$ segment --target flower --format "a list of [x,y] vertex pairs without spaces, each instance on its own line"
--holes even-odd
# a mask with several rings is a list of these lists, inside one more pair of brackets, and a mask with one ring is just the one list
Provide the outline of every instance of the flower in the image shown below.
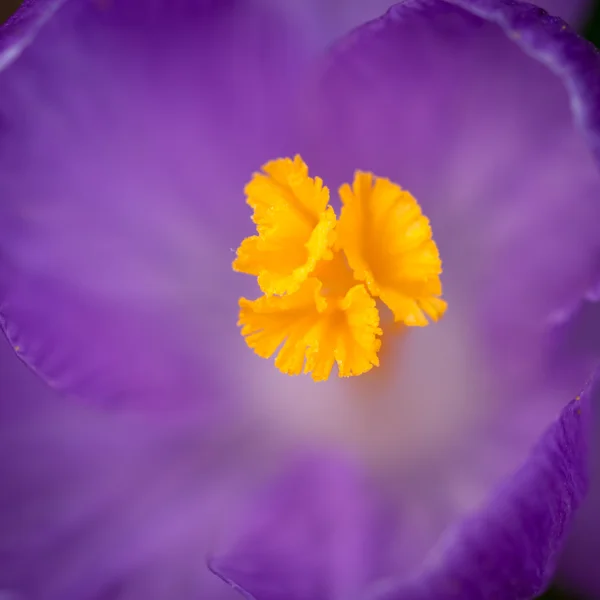
[[[247,2],[73,0],[49,5],[56,11],[34,35],[5,51],[0,83],[0,312],[6,336],[21,359],[50,385],[44,387],[21,366],[10,366],[0,422],[0,587],[35,600],[230,598],[238,588],[257,600],[531,598],[547,583],[568,524],[586,489],[586,433],[593,362],[585,358],[565,361],[552,324],[568,316],[593,283],[598,249],[600,59],[594,49],[557,19],[530,5],[499,0],[409,0],[343,39],[313,70],[305,62],[314,52],[284,14]],[[249,350],[238,329],[238,299],[259,297],[258,286],[230,268],[240,240],[256,234],[243,201],[243,187],[263,164],[297,154],[333,190],[351,181],[356,170],[389,180],[409,191],[430,221],[441,258],[447,314],[437,323],[381,337],[380,367],[358,376],[315,383],[308,377],[289,377]],[[45,13],[26,13],[35,29]]]

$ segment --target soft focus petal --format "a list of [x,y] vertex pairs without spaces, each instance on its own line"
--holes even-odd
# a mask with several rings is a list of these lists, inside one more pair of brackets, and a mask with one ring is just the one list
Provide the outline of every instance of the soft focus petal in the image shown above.
[[485,507],[450,531],[430,555],[420,575],[410,582],[391,583],[374,592],[370,598],[378,600],[484,600],[495,598],[526,600],[534,597],[544,589],[552,575],[560,548],[569,524],[586,491],[588,483],[587,463],[590,411],[590,397],[598,382],[591,381],[582,394],[564,409],[560,417],[548,430],[519,470],[498,491]]
[[[396,578],[399,557],[394,552],[393,513],[384,509],[385,502],[376,495],[377,486],[343,462],[324,455],[301,463],[281,477],[259,500],[242,522],[230,525],[235,532],[227,552],[210,561],[211,566],[226,582],[259,600],[340,600],[350,598],[365,598],[381,600],[486,600],[494,598],[529,599],[542,589],[552,575],[557,553],[569,523],[587,488],[587,444],[591,382],[583,394],[565,408],[559,419],[547,431],[515,474],[508,478],[478,511],[448,531],[430,552],[416,574]],[[413,540],[412,523],[404,514],[403,532],[408,545]]]
[[322,49],[339,37],[347,33],[352,29],[384,14],[398,0],[294,0],[282,2],[278,0],[264,0],[271,3],[282,3],[290,14],[303,25],[308,39],[316,48]]
[[389,532],[374,493],[373,486],[353,464],[338,456],[331,456],[324,452],[308,458],[300,459],[275,480],[248,508],[237,528],[231,527],[229,546],[210,561],[211,568],[230,585],[241,588],[253,598],[264,600],[323,600],[356,598],[372,580],[384,573]]
[[230,285],[232,252],[249,220],[243,204],[243,186],[249,174],[267,159],[280,154],[282,98],[301,51],[291,52],[293,35],[277,17],[250,2],[122,1],[72,0],[61,7],[18,58],[0,72],[0,252],[2,256],[0,306],[9,338],[21,356],[54,386],[73,395],[109,404],[177,405],[193,403],[221,392],[219,371],[231,358],[231,337],[244,346],[235,327],[239,279]]
[[549,336],[549,342],[555,349],[555,360],[558,365],[576,364],[582,361],[587,361],[591,362],[600,360],[600,299],[597,295],[600,288],[597,284],[589,289],[584,298],[575,303],[573,307],[556,314],[552,329]]
[[66,403],[47,387],[16,357],[4,338],[0,337],[0,532],[0,596],[41,600],[234,600],[238,596],[225,586],[204,566],[215,534],[238,507],[248,480],[256,476],[255,465],[269,462],[256,458],[261,451],[260,440],[249,446],[233,431],[219,428],[206,432],[195,419],[157,419]]

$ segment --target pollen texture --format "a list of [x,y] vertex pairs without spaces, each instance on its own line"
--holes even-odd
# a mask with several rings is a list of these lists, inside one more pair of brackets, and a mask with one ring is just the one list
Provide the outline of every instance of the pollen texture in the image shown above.
[[298,157],[270,161],[244,188],[257,234],[242,241],[233,264],[234,270],[256,276],[263,295],[255,300],[241,298],[238,325],[247,344],[261,358],[275,357],[275,366],[287,375],[310,374],[315,381],[327,380],[335,364],[340,377],[360,375],[379,365],[378,355],[381,345],[380,302],[387,306],[401,326],[423,326],[442,317],[446,309],[440,278],[442,265],[429,222],[412,195],[387,179],[374,177],[371,173],[357,172],[352,186],[345,184],[339,190],[342,206],[339,222],[329,202],[329,190],[318,177],[309,177],[307,165]]

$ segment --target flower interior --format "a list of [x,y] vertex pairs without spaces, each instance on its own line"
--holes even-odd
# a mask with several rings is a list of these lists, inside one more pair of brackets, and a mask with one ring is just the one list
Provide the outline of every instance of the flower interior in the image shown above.
[[335,362],[340,378],[361,375],[378,365],[383,332],[381,315],[384,305],[392,313],[395,326],[388,328],[397,332],[405,326],[425,326],[440,319],[448,306],[443,299],[441,282],[442,264],[429,221],[412,195],[387,179],[357,170],[352,186],[344,183],[339,190],[342,207],[339,220],[329,202],[329,190],[318,177],[312,178],[304,161],[298,156],[269,161],[245,187],[248,205],[252,208],[257,234],[242,241],[233,264],[234,270],[255,276],[263,295],[256,300],[240,299],[239,326],[247,344],[260,357],[269,358],[276,353],[275,366],[287,375],[310,374],[315,381],[328,380]]

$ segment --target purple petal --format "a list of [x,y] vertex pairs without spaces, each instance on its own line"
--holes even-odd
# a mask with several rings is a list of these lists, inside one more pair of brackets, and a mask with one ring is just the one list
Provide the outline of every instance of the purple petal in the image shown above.
[[[518,470],[475,512],[448,530],[432,550],[415,575],[408,572],[397,578],[398,556],[394,552],[394,517],[376,497],[377,483],[366,479],[342,461],[322,456],[302,462],[275,481],[250,509],[241,523],[233,522],[233,536],[226,551],[210,561],[211,568],[231,586],[258,600],[331,600],[341,598],[366,598],[381,600],[480,600],[495,598],[529,599],[544,588],[552,574],[558,551],[568,526],[587,489],[587,443],[590,383],[583,394],[566,407],[558,420],[549,428]],[[410,521],[403,524],[409,545],[413,539]]]
[[558,319],[552,330],[550,338],[556,349],[555,359],[559,366],[579,363],[583,361],[598,361],[600,357],[600,301],[591,295],[597,292],[593,290],[572,309],[558,315]]
[[3,255],[0,306],[6,332],[21,356],[58,389],[109,405],[141,403],[145,406],[189,405],[219,395],[224,379],[217,370],[232,360],[230,337],[243,347],[235,327],[240,280],[231,274],[232,251],[251,224],[243,199],[243,186],[250,173],[264,161],[279,154],[286,79],[296,78],[295,65],[302,57],[293,42],[293,31],[275,16],[247,2],[178,1],[124,2],[86,0],[67,2],[39,32],[34,41],[0,75],[0,251]]
[[210,573],[204,564],[214,536],[230,512],[236,512],[259,459],[260,439],[249,445],[235,430],[224,425],[207,430],[196,418],[169,418],[98,410],[94,407],[66,403],[47,387],[16,357],[4,338],[0,337],[0,531],[0,595],[37,600],[195,600],[202,598],[226,600],[236,596]]
[[598,383],[591,381],[581,395],[570,403],[532,451],[525,463],[499,490],[482,509],[452,530],[432,553],[421,574],[412,581],[394,584],[372,595],[373,600],[417,600],[435,598],[439,600],[482,600],[494,598],[510,598],[516,600],[528,600],[541,592],[553,574],[559,550],[575,511],[580,504],[588,486],[587,461],[590,396]]
[[23,49],[34,37],[37,31],[43,24],[65,0],[24,0],[14,14],[5,22],[0,25],[0,70],[13,60],[21,53]]
[[12,419],[19,418],[37,411],[47,403],[56,401],[56,393],[50,390],[23,362],[19,360],[3,335],[0,332],[0,423],[7,422]]
[[[291,0],[285,3],[285,9],[296,19],[300,20],[305,26],[309,39],[315,44],[325,46],[331,43],[340,36],[361,25],[384,14],[391,7],[399,0]],[[548,11],[551,15],[560,17],[574,26],[581,25],[590,10],[591,0],[535,0],[534,4]]]
[[430,218],[444,265],[443,279],[450,308],[445,319],[462,319],[468,337],[488,363],[503,398],[520,398],[537,388],[547,405],[552,394],[560,406],[565,395],[573,393],[592,367],[588,360],[558,367],[547,339],[553,316],[582,299],[595,279],[600,246],[596,224],[600,219],[600,174],[594,156],[600,158],[600,58],[595,49],[568,29],[564,23],[529,4],[488,0],[409,0],[393,8],[386,16],[357,30],[333,49],[323,71],[316,97],[318,108],[305,117],[313,127],[303,149],[307,162],[332,186],[350,179],[358,167],[392,179],[412,192]]
[[600,435],[600,412],[597,408],[600,400],[600,390],[592,398],[594,404],[593,425],[590,448],[590,491],[576,516],[560,560],[558,576],[560,581],[569,589],[576,591],[590,598],[600,597],[600,579],[598,575],[597,558],[600,552],[600,516],[598,512],[598,507],[600,503]]
[[370,20],[379,17],[398,0],[292,0],[285,3],[285,10],[302,23],[309,39],[317,48],[322,49],[344,34]]
[[376,506],[372,485],[353,465],[340,457],[332,457],[325,453],[309,458],[300,459],[268,487],[247,510],[227,549],[209,562],[210,566],[226,583],[245,592],[249,598],[264,600],[326,600],[336,598],[354,598],[375,578],[383,573],[388,532]]

